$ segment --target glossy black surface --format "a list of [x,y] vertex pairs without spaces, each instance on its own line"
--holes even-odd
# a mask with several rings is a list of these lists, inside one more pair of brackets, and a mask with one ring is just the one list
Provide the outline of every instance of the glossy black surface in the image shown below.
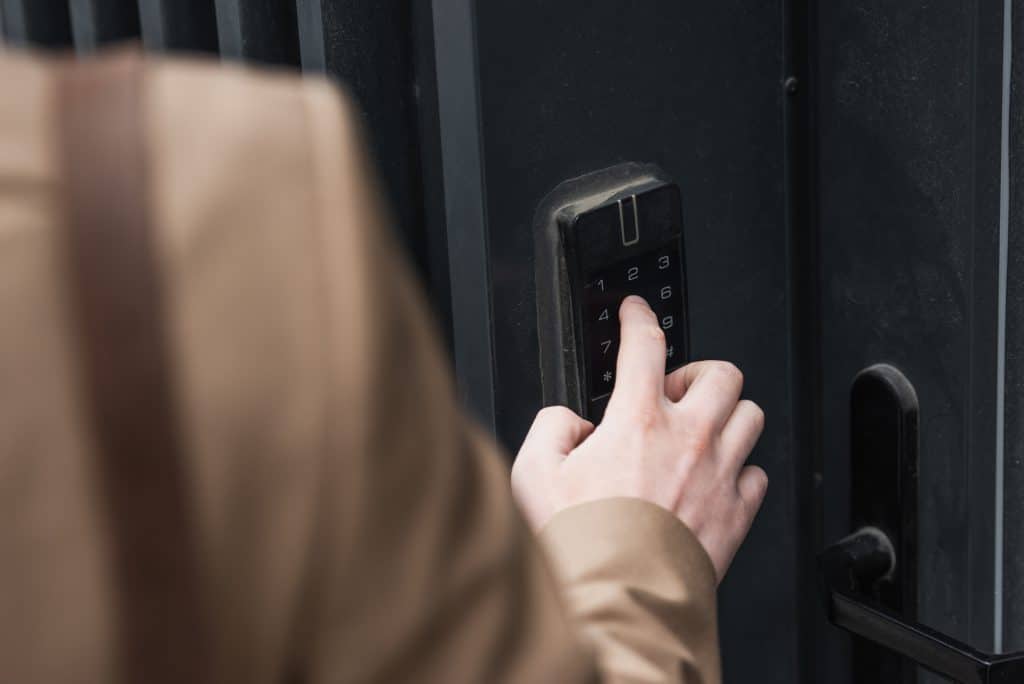
[[[878,530],[888,538],[894,557],[893,567],[864,583],[864,593],[909,622],[917,619],[918,553],[918,473],[920,457],[919,412],[918,398],[913,386],[899,370],[889,365],[878,364],[860,372],[854,380],[850,391],[851,479],[850,512],[851,522],[850,533],[868,526]],[[879,681],[912,684],[917,681],[913,664],[885,646],[866,640],[853,640],[852,681],[858,684],[874,684]]]
[[[555,244],[541,239],[536,248],[555,250],[544,263],[565,273],[545,273],[538,264],[537,292],[546,302],[538,302],[540,344],[561,349],[576,356],[575,362],[551,373],[576,374],[565,378],[566,387],[549,393],[546,401],[560,401],[557,397],[566,397],[568,405],[592,421],[599,422],[614,384],[620,337],[619,306],[628,295],[642,296],[654,310],[666,335],[668,371],[683,365],[688,357],[688,328],[682,210],[679,187],[650,177],[658,171],[652,166],[626,165],[601,171],[570,183],[573,187],[589,186],[589,190],[572,190],[560,185],[564,206],[553,208],[557,225],[540,229],[557,231]],[[542,318],[557,314],[539,304],[561,309],[556,316],[574,329],[568,330]],[[547,336],[549,330],[558,330],[554,339]],[[553,287],[561,292],[547,293],[546,287]]]
[[[870,587],[881,581],[898,566],[900,559],[893,551],[891,540],[880,529],[867,528],[824,550],[819,559],[822,581],[823,602],[829,619],[837,626],[850,631],[880,648],[896,654],[952,681],[968,684],[1012,684],[1024,681],[1024,653],[1006,654],[987,653],[902,615],[883,604],[871,594]],[[862,682],[890,682],[905,681],[889,669],[862,673]]]
[[685,363],[687,345],[684,284],[680,242],[676,239],[659,248],[585,274],[581,311],[583,323],[583,339],[587,419],[599,421],[603,413],[603,401],[614,387],[617,356],[620,342],[619,307],[627,295],[642,296],[653,309],[666,336],[667,354],[666,361],[667,373]]

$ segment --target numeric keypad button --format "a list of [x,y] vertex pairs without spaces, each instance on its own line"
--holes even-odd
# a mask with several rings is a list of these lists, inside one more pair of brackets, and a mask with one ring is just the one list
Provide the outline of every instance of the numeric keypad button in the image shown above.
[[686,359],[685,338],[685,322],[683,318],[683,296],[678,243],[673,243],[662,248],[609,266],[592,275],[585,284],[583,316],[588,392],[590,401],[607,395],[613,389],[620,334],[618,310],[625,296],[636,295],[643,297],[653,309],[666,336],[666,364],[670,369],[679,366]]

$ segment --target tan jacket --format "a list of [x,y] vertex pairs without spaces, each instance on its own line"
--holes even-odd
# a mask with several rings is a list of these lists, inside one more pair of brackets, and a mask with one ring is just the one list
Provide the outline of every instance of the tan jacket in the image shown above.
[[323,82],[199,63],[147,61],[127,53],[81,65],[8,55],[0,59],[0,407],[0,682],[436,682],[719,681],[713,569],[693,535],[668,512],[632,499],[597,502],[563,512],[544,531],[545,555],[513,505],[504,458],[457,410],[446,365],[421,299],[391,242],[350,106]]

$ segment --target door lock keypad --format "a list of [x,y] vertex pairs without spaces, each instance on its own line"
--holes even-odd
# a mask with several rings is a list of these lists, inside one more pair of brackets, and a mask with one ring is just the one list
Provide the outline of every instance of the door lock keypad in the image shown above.
[[687,356],[686,343],[686,326],[680,244],[677,239],[659,248],[616,263],[591,274],[584,283],[583,327],[585,338],[585,352],[590,401],[595,401],[609,394],[615,383],[616,363],[620,341],[620,326],[618,311],[623,299],[630,295],[638,295],[644,298],[654,311],[666,337],[666,366],[669,371],[684,364]]
[[690,357],[687,312],[686,270],[681,189],[653,165],[626,163],[566,181],[549,194],[536,212],[535,234],[537,317],[544,400],[547,405],[566,405],[597,425],[601,420],[616,380],[616,369],[620,343],[619,309],[624,298],[633,294],[644,298],[655,312],[666,339],[666,368],[670,371],[687,363]]

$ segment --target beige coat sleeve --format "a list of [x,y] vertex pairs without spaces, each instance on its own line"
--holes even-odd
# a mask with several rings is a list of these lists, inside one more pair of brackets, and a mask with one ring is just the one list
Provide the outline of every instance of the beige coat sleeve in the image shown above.
[[[208,665],[213,681],[437,682],[719,681],[713,570],[695,538],[671,514],[637,500],[611,500],[582,506],[555,516],[538,544],[512,502],[505,456],[459,413],[445,362],[424,303],[392,242],[353,111],[324,83],[192,63],[154,62],[146,67],[144,98],[149,204],[155,231],[192,496],[211,648]],[[117,655],[103,529],[89,475],[89,443],[66,344],[37,344],[23,331],[26,320],[60,339],[67,327],[52,208],[60,204],[60,184],[51,142],[52,77],[36,60],[2,58],[0,75],[33,96],[0,102],[0,147],[26,157],[0,156],[0,231],[2,236],[0,375],[20,381],[0,388],[3,405],[22,407],[0,423],[7,436],[36,424],[34,446],[46,459],[3,446],[0,491],[23,512],[0,519],[1,585],[0,627],[0,681],[107,681]],[[64,517],[42,503],[57,494],[76,510]],[[74,573],[55,557],[55,547],[89,573]],[[41,384],[21,369],[56,369]],[[59,624],[60,643],[46,643],[47,624]],[[50,420],[28,424],[32,412],[50,412]],[[79,597],[68,621],[68,591]],[[60,653],[74,654],[75,662],[60,666]]]

